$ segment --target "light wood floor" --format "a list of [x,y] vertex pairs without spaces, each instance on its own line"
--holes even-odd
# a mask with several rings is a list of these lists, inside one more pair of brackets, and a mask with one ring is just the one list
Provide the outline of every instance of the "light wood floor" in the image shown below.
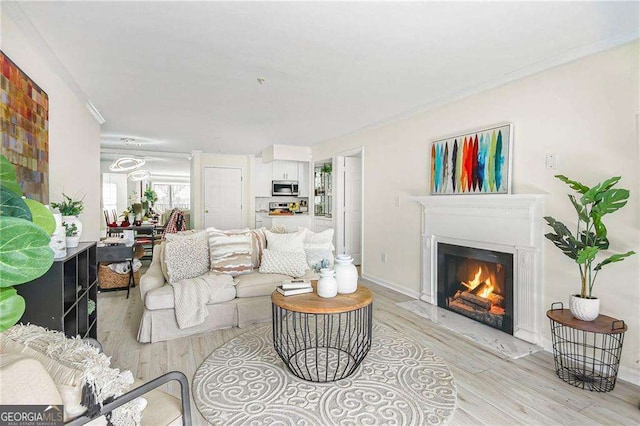
[[[602,394],[579,389],[566,384],[555,376],[552,354],[544,352],[514,360],[508,359],[464,338],[455,336],[440,326],[396,306],[396,302],[407,301],[409,297],[371,283],[365,283],[375,294],[374,319],[410,336],[433,350],[446,361],[454,376],[458,394],[458,407],[450,424],[455,425],[590,425],[595,424],[618,425],[640,425],[640,387],[619,380],[613,392]],[[118,368],[131,370],[135,376],[146,381],[169,371],[180,370],[191,379],[200,363],[217,347],[236,336],[255,327],[227,329],[153,344],[140,344],[135,340],[142,309],[140,296],[136,287],[128,301],[124,292],[101,293],[98,298],[99,320],[98,333],[106,354],[112,357],[112,365]],[[194,424],[207,424],[192,402]],[[167,385],[166,390],[178,396],[178,386]]]

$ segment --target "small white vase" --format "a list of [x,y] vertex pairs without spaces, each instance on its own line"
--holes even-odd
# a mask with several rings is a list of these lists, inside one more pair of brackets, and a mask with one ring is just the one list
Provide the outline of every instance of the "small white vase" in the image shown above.
[[355,292],[357,290],[358,276],[357,268],[353,263],[353,258],[346,254],[341,254],[336,257],[334,266],[338,288],[338,293],[343,294],[347,294]]
[[576,319],[584,321],[592,321],[596,319],[599,315],[599,306],[600,302],[598,298],[582,298],[578,295],[570,295],[569,307],[572,314]]
[[80,238],[82,231],[83,228],[82,223],[79,219],[78,216],[62,216],[62,221],[68,225],[75,224],[77,229],[77,237]]
[[334,276],[335,274],[334,270],[330,268],[322,268],[320,271],[321,278],[318,280],[317,287],[317,292],[318,296],[325,298],[329,298],[337,296],[337,282]]

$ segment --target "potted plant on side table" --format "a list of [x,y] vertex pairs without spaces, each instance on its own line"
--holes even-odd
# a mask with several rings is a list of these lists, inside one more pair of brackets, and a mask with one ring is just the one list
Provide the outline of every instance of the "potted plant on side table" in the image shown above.
[[[62,214],[62,219],[67,229],[67,238],[70,225],[74,224],[76,228],[76,237],[79,239],[82,233],[82,224],[78,217],[82,212],[84,208],[83,199],[75,200],[63,193],[63,201],[59,203],[52,202],[51,205],[54,208],[59,210],[60,214]],[[69,246],[67,242],[67,247],[76,247],[74,246]]]
[[564,224],[550,216],[544,218],[554,232],[544,236],[551,241],[567,256],[572,259],[578,264],[581,280],[581,289],[580,294],[571,295],[569,306],[574,318],[585,321],[591,321],[597,318],[599,314],[599,299],[592,295],[593,286],[600,270],[606,265],[620,261],[636,253],[633,251],[609,256],[598,263],[596,259],[600,251],[608,249],[607,229],[602,220],[605,215],[612,213],[625,206],[629,197],[629,190],[614,187],[622,177],[612,177],[590,188],[563,175],[554,176],[568,185],[580,194],[579,198],[572,194],[568,196],[577,213],[578,223],[573,234]]

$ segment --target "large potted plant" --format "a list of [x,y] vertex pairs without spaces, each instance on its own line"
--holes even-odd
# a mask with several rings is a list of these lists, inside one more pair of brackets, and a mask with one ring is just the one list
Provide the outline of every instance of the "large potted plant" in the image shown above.
[[[78,217],[84,209],[83,199],[79,199],[75,200],[63,193],[63,201],[59,203],[51,203],[52,207],[59,210],[62,215],[62,219],[67,228],[73,224],[76,228],[75,236],[79,239],[82,232],[82,224]],[[76,247],[74,246],[69,246],[67,243],[67,247]]]
[[607,237],[607,229],[603,222],[603,217],[616,211],[625,206],[629,197],[629,190],[614,187],[622,177],[612,177],[590,188],[579,182],[570,179],[562,175],[554,176],[568,185],[580,194],[579,198],[572,194],[568,196],[577,214],[578,219],[574,234],[561,222],[549,216],[544,218],[554,232],[544,235],[551,241],[567,256],[576,262],[579,269],[581,281],[581,289],[580,294],[571,295],[569,306],[574,317],[580,320],[591,321],[599,316],[599,299],[592,295],[593,286],[600,271],[604,266],[620,261],[636,253],[632,251],[611,255],[598,262],[597,258],[601,250],[607,250],[609,246],[609,241]]
[[4,156],[0,156],[0,332],[5,330],[17,323],[25,311],[25,300],[18,294],[14,286],[29,282],[41,276],[48,271],[54,261],[54,254],[49,246],[50,236],[55,229],[56,222],[48,208],[34,200],[22,198],[22,190],[17,182],[15,168]]

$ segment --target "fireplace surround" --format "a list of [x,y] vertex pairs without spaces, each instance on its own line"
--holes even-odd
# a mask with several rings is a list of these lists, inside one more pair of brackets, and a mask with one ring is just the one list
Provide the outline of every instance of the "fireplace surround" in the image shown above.
[[413,197],[412,199],[422,204],[422,277],[421,300],[434,305],[438,306],[438,244],[446,244],[480,249],[513,255],[513,291],[512,296],[513,336],[531,343],[540,344],[542,340],[542,327],[544,320],[544,291],[542,267],[543,255],[543,211],[544,195],[534,194],[503,194],[499,195],[470,195]]

